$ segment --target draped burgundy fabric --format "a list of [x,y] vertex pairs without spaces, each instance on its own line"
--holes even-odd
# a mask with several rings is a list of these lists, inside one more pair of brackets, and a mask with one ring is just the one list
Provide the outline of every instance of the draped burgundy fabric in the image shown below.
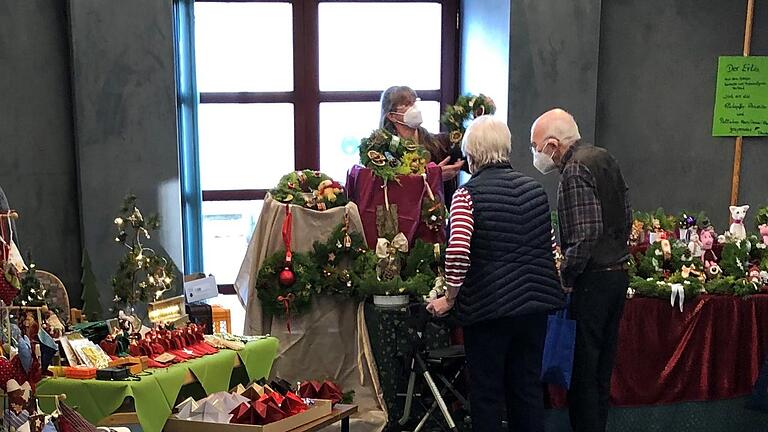
[[[669,302],[660,299],[638,298],[627,300],[620,326],[618,350],[612,381],[611,402],[619,406],[635,406],[732,398],[750,394],[768,346],[768,294],[758,294],[744,299],[738,297],[703,295],[685,303],[684,311],[671,307]],[[567,403],[564,391],[550,387],[550,400],[553,406],[562,407]]]
[[[398,216],[399,228],[406,237],[411,245],[417,238],[429,243],[440,242],[445,242],[445,232],[442,230],[438,232],[431,231],[421,219],[422,205],[413,205],[421,202],[427,193],[423,178],[417,175],[398,176],[398,181],[392,181],[388,183],[388,203],[398,205]],[[359,209],[367,243],[370,248],[375,248],[378,238],[376,219],[376,208],[385,205],[385,199],[382,180],[374,175],[371,169],[356,165],[349,171],[346,186],[349,198],[356,203]],[[433,193],[440,201],[444,202],[443,193],[442,172],[440,167],[430,164],[427,168],[427,179]]]

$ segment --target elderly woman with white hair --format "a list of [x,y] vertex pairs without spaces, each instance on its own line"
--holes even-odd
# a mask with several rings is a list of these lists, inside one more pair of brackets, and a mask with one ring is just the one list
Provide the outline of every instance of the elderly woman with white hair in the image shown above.
[[443,316],[453,308],[463,326],[466,355],[470,373],[470,398],[473,431],[493,432],[502,430],[502,420],[506,416],[510,431],[543,431],[543,399],[540,372],[548,313],[564,306],[564,297],[557,275],[551,245],[551,222],[547,196],[542,185],[513,168],[510,163],[511,135],[507,125],[496,117],[485,115],[475,119],[468,128],[461,144],[473,177],[454,194],[451,210],[451,233],[446,253],[446,277],[448,288],[446,295],[431,302],[427,307],[434,315]]

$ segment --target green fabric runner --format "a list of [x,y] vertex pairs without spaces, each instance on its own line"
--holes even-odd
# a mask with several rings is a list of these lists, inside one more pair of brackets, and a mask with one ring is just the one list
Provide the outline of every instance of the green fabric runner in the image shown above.
[[[207,394],[228,390],[234,364],[235,355],[239,355],[251,380],[268,376],[278,348],[278,341],[275,337],[248,343],[243,351],[236,353],[229,350],[223,350],[216,354],[174,365],[168,368],[151,370],[152,376],[143,376],[140,381],[125,381],[115,382],[92,380],[76,380],[64,378],[46,378],[38,384],[37,393],[41,395],[67,394],[66,404],[76,406],[81,414],[91,422],[97,423],[114,413],[128,397],[133,397],[139,422],[145,432],[160,432],[171,413],[188,370],[196,377]],[[53,403],[47,398],[41,401],[42,409],[49,412],[53,409]]]

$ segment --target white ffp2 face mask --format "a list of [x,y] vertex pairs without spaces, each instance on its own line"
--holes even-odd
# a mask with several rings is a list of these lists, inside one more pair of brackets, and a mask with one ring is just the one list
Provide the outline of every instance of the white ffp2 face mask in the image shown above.
[[537,151],[532,147],[531,149],[533,157],[533,164],[536,169],[545,175],[550,173],[554,171],[557,167],[556,163],[555,163],[553,158],[554,152],[550,155]]
[[394,114],[403,116],[403,120],[401,123],[411,128],[415,129],[419,127],[423,122],[421,110],[415,104],[410,107],[403,113],[392,113]]

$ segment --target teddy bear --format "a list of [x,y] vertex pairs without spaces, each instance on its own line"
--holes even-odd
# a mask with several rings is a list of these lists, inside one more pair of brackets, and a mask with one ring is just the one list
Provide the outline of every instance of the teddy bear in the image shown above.
[[733,240],[738,241],[746,239],[746,231],[744,225],[744,220],[747,212],[749,208],[749,205],[744,205],[740,206],[730,206],[729,208],[731,215],[732,223],[730,227],[729,231]]
[[762,239],[763,244],[768,245],[768,224],[762,224],[758,226],[759,232]]
[[689,250],[693,258],[701,258],[703,254],[702,244],[699,235],[695,230],[690,233],[690,241],[688,245]]
[[700,235],[701,247],[703,250],[701,257],[705,269],[709,275],[714,276],[718,275],[720,273],[718,264],[717,263],[717,258],[712,248],[714,244],[714,235],[711,229],[702,230]]

